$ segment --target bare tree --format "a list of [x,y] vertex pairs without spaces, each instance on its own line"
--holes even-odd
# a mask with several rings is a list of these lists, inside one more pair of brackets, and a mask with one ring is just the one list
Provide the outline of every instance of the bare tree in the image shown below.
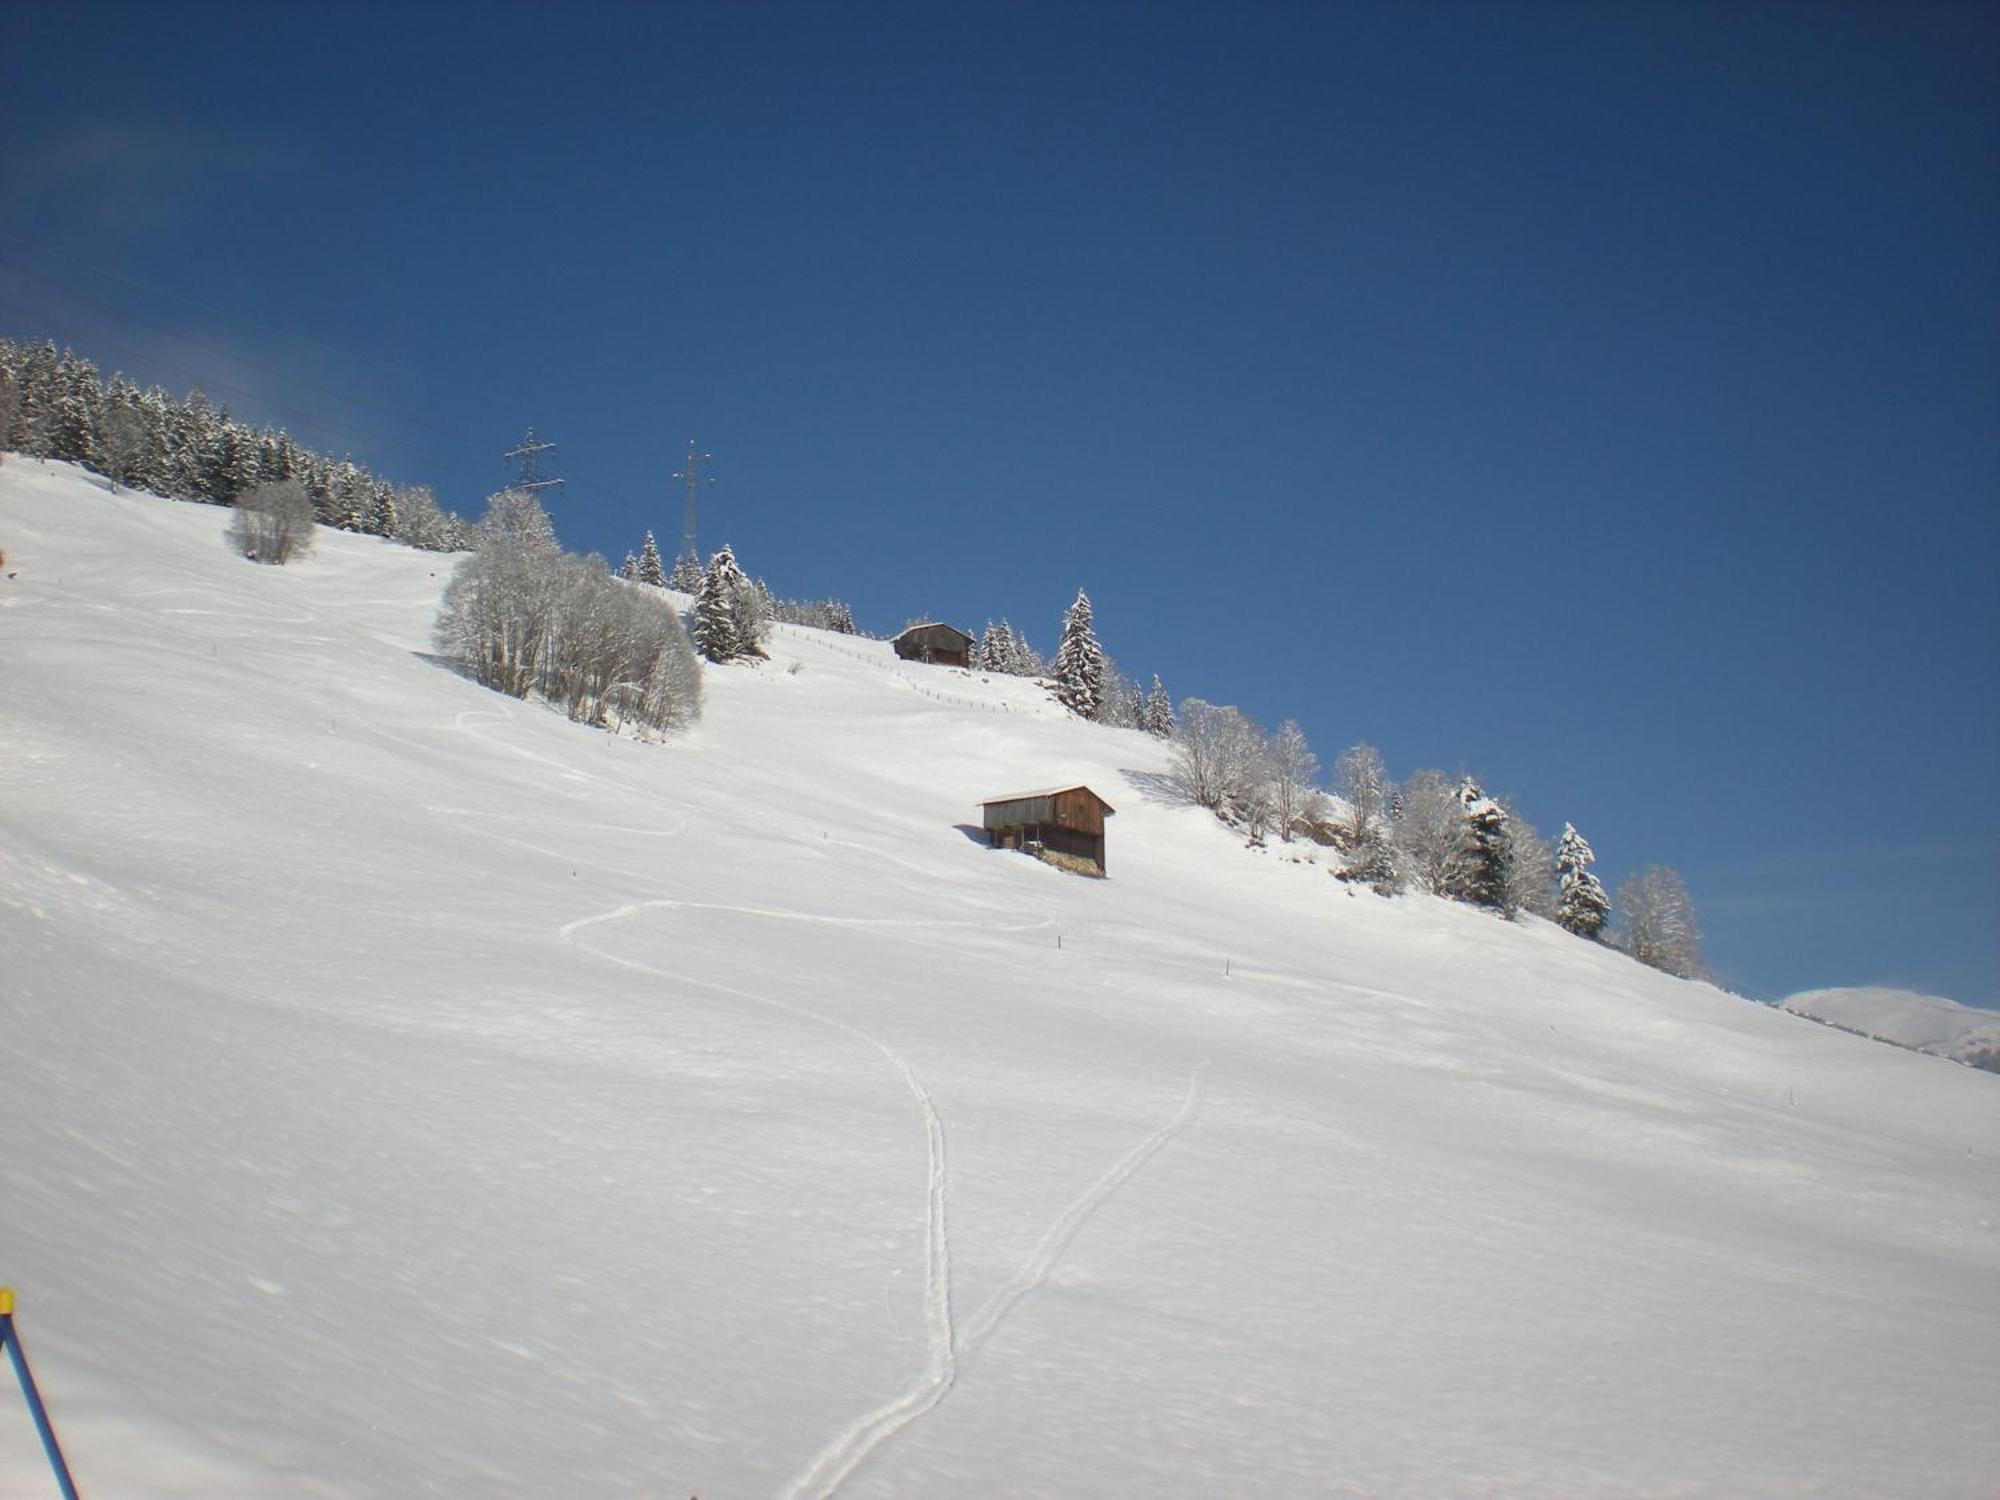
[[537,693],[578,721],[617,728],[631,723],[643,730],[669,730],[693,721],[700,712],[700,668],[675,611],[657,591],[633,588],[614,580],[599,557],[578,558],[522,536],[491,536],[460,564],[447,588],[435,635],[439,646],[480,683],[519,698]]
[[489,497],[486,509],[479,523],[479,531],[485,540],[507,539],[518,540],[554,549],[558,544],[553,523],[532,491],[510,487]]
[[1309,799],[1314,795],[1319,764],[1296,720],[1286,719],[1265,749],[1270,771],[1271,809],[1281,840],[1292,841],[1296,824],[1305,813]]
[[1335,770],[1337,789],[1351,810],[1347,833],[1350,848],[1358,845],[1367,831],[1382,821],[1386,802],[1391,784],[1381,752],[1370,744],[1359,743],[1346,750],[1337,760]]
[[1699,936],[1690,895],[1679,875],[1670,868],[1651,864],[1621,883],[1616,899],[1621,919],[1621,939],[1626,951],[1641,962],[1681,978],[1707,977],[1699,952]]
[[314,535],[313,506],[303,487],[293,479],[261,484],[240,498],[229,530],[233,542],[247,559],[281,566],[310,549]]
[[1267,772],[1263,754],[1262,736],[1254,722],[1233,707],[1213,705],[1190,697],[1179,706],[1179,723],[1173,736],[1173,754],[1170,774],[1176,788],[1190,801],[1222,814],[1240,813],[1253,798]]
[[1400,812],[1391,825],[1391,839],[1400,876],[1419,890],[1438,895],[1452,894],[1464,836],[1465,814],[1454,784],[1439,771],[1425,769],[1410,776],[1400,787]]
[[1557,918],[1558,898],[1552,851],[1537,829],[1518,811],[1512,798],[1504,795],[1497,800],[1506,815],[1511,856],[1506,867],[1506,906],[1509,911],[1524,911],[1551,920]]

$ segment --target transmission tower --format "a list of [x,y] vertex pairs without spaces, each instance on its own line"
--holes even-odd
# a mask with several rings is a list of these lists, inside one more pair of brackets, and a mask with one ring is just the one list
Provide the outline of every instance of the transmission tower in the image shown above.
[[684,469],[672,476],[683,484],[685,494],[684,521],[681,555],[690,559],[699,567],[700,559],[697,542],[697,494],[700,487],[714,484],[713,478],[700,473],[700,466],[712,462],[712,454],[698,453],[692,438],[689,443]]
[[541,477],[539,464],[541,455],[552,451],[556,445],[549,441],[537,441],[531,426],[521,443],[502,456],[514,468],[507,487],[526,491],[540,499],[541,492],[552,489],[560,493],[565,482],[559,477]]

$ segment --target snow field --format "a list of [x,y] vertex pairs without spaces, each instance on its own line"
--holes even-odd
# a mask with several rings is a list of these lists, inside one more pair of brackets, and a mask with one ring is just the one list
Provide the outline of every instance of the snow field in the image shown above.
[[[1995,1080],[1655,974],[1540,923],[1345,890],[1320,869],[1246,851],[1204,814],[1156,800],[1159,744],[1065,719],[1032,684],[896,663],[885,645],[780,627],[769,665],[710,672],[704,722],[664,746],[616,739],[476,688],[427,656],[446,559],[326,532],[302,565],[258,569],[226,551],[224,511],[119,495],[71,469],[10,458],[0,468],[0,544],[21,576],[0,586],[0,1276],[22,1290],[22,1328],[86,1492],[162,1496],[652,1496],[1989,1494],[2000,1451],[1987,1408],[2000,1369]],[[1112,801],[1109,882],[1078,881],[969,837],[982,796],[1081,779]],[[0,1401],[0,1496],[48,1493],[33,1437]]]

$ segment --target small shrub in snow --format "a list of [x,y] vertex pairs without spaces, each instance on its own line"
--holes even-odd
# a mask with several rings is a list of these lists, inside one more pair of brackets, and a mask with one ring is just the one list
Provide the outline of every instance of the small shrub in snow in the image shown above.
[[260,484],[239,498],[230,529],[231,542],[249,560],[281,566],[310,549],[314,533],[313,505],[303,486],[296,479]]
[[1104,873],[1088,858],[1038,845],[1032,846],[1028,852],[1041,861],[1066,872],[1088,878],[1099,879],[1104,878]]

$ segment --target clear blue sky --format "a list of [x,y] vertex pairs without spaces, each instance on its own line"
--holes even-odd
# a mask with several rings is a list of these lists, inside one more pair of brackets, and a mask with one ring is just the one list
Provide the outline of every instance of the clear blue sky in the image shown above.
[[1879,981],[2000,1004],[2000,603],[2000,175],[2000,7],[1899,4],[351,6],[13,3],[0,10],[0,333],[53,338],[178,393],[197,382],[226,405],[476,510],[525,426],[559,443],[564,541],[618,559],[650,525],[667,545],[681,524],[670,477],[690,436],[717,456],[702,529],[785,595],[841,594],[878,631],[930,613],[973,627],[1004,614],[1047,649],[1074,589],[1091,590],[1104,643],[1132,674],[1305,728],[1325,761],[1357,738],[1380,744],[1394,770],[1472,768],[1551,833],[1569,818],[1595,842],[1608,883],[1650,860],[1687,877],[1722,977],[1758,994]]

